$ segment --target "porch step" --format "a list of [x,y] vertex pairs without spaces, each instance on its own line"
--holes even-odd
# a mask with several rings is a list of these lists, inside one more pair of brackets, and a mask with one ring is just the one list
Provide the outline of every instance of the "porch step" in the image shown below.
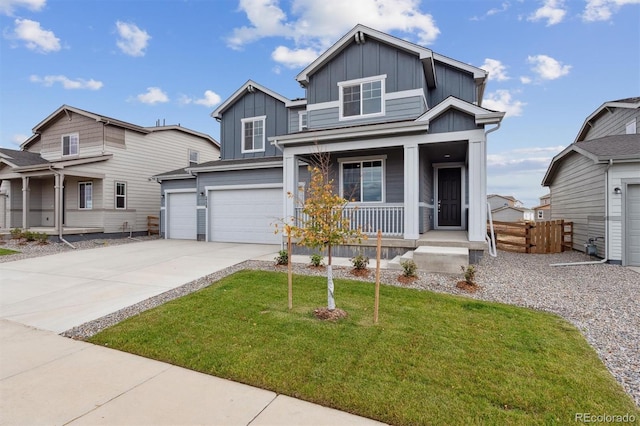
[[419,270],[427,272],[455,274],[461,273],[461,267],[467,268],[469,261],[469,249],[465,247],[452,247],[430,246],[425,245],[417,248],[413,253],[413,258]]
[[413,259],[413,251],[407,251],[407,252],[400,256],[396,256],[391,260],[389,261],[387,265],[388,269],[397,270],[402,270],[402,262]]

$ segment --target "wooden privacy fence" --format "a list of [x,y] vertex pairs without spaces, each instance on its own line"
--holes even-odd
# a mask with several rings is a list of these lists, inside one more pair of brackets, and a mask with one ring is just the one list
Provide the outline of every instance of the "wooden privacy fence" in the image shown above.
[[[496,246],[500,249],[507,251],[511,251],[527,253],[559,253],[565,251],[571,250],[573,245],[573,222],[566,222],[563,220],[554,220],[550,221],[525,223],[511,222],[503,222],[495,221],[493,222],[496,241]],[[490,233],[490,227],[486,228]]]
[[159,217],[157,216],[148,216],[147,218],[148,230],[148,235],[160,234],[159,233]]

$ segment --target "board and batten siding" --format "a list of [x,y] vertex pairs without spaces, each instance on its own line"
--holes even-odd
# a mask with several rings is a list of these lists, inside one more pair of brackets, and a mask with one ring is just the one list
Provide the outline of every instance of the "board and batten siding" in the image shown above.
[[[230,159],[281,156],[281,151],[267,141],[270,136],[287,134],[289,125],[289,113],[284,103],[257,89],[252,93],[246,93],[231,106],[223,112],[220,125],[221,139],[221,158],[226,160]],[[241,120],[245,118],[259,117],[266,116],[265,123],[265,149],[261,152],[242,153],[242,136],[243,128]]]
[[427,100],[430,107],[433,107],[444,100],[449,96],[453,96],[468,102],[473,103],[478,102],[477,95],[477,88],[472,74],[455,68],[441,62],[435,61],[435,67],[437,82],[436,87],[428,91]]
[[479,129],[484,127],[481,125],[476,125],[474,117],[470,115],[454,109],[450,109],[431,121],[429,127],[429,133],[433,134],[438,133],[442,133],[460,131]]
[[599,256],[605,256],[605,198],[604,194],[605,188],[605,173],[606,165],[596,164],[591,160],[577,153],[570,153],[564,160],[550,186],[551,196],[551,220],[557,220],[561,219],[573,222],[573,248],[581,251],[585,250],[584,244],[591,238],[600,237],[596,243]]
[[590,140],[612,135],[621,135],[626,133],[626,124],[635,119],[636,121],[636,132],[640,132],[640,109],[620,108],[610,108],[610,112],[606,111],[599,117],[595,121],[589,128],[584,140]]
[[606,190],[609,195],[609,259],[614,260],[622,260],[623,250],[623,236],[622,234],[624,215],[622,211],[622,200],[623,194],[614,194],[614,188],[624,188],[623,182],[640,182],[640,161],[633,163],[614,163],[609,170],[609,184]]

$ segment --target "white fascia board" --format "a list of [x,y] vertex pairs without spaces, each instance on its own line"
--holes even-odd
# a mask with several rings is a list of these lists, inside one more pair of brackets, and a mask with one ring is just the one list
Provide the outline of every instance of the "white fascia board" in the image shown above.
[[283,163],[280,161],[270,161],[272,162],[257,163],[253,164],[241,163],[230,165],[218,165],[199,168],[189,168],[188,170],[196,174],[205,172],[220,171],[244,170],[255,169],[262,169],[283,167]]
[[479,106],[470,103],[455,97],[450,96],[427,111],[415,121],[423,121],[428,123],[449,109],[454,108],[458,110],[474,116],[477,124],[488,124],[499,123],[506,113],[491,111]]
[[249,86],[259,90],[268,95],[282,102],[286,105],[290,100],[283,96],[249,79],[246,83],[237,90],[211,113],[211,117],[218,119],[222,118],[222,112],[227,109],[230,105],[234,103],[242,96],[248,91]]
[[297,107],[299,107],[307,105],[307,99],[298,99],[296,100],[289,100],[285,102],[285,106],[288,108]]
[[154,177],[157,182],[161,182],[167,180],[180,180],[189,179],[193,179],[197,178],[193,175],[189,174],[183,174],[179,175],[172,175],[158,176],[154,176]]

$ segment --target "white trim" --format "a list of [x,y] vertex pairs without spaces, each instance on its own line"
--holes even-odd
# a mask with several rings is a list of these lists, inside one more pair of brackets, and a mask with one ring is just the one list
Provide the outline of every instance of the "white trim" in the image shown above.
[[[308,113],[305,109],[304,111],[298,111],[298,130],[300,131],[308,129]],[[306,118],[306,124],[303,128],[303,116],[307,117]]]
[[[163,219],[164,239],[169,239],[168,220],[168,209],[166,208],[169,202],[169,195],[173,193],[197,193],[197,188],[186,188],[182,189],[168,189],[163,192],[165,205],[161,207],[161,210],[165,210],[165,214],[163,215]],[[197,233],[197,216],[196,218],[196,235]],[[197,234],[196,237],[197,240]]]
[[206,210],[207,208],[206,204],[205,206],[197,205],[196,208],[196,210]]
[[191,167],[193,162],[191,159],[191,155],[194,154],[196,155],[195,165],[199,164],[200,160],[199,162],[200,157],[199,155],[199,151],[192,149],[188,149],[188,166]]
[[314,111],[328,109],[335,108],[339,108],[340,106],[340,101],[338,100],[336,101],[330,101],[311,104],[307,105],[307,111]]
[[[387,74],[374,76],[339,82],[337,83],[339,90],[338,89],[339,97],[339,113],[338,117],[339,121],[345,121],[354,120],[372,117],[384,116],[386,112],[385,103],[386,105],[386,85],[385,85]],[[380,111],[378,112],[366,114],[363,111],[363,94],[362,85],[368,83],[377,82],[379,81],[381,85],[380,106]],[[344,97],[343,92],[345,87],[357,86],[358,84],[360,87],[360,114],[351,116],[344,116]]]
[[340,197],[344,198],[343,189],[343,164],[351,164],[367,162],[380,161],[382,169],[381,184],[381,201],[363,201],[362,192],[363,188],[362,181],[362,167],[361,165],[360,186],[360,195],[361,201],[353,202],[353,204],[357,204],[368,205],[385,203],[386,197],[385,191],[386,187],[386,155],[380,156],[352,157],[338,158],[339,168],[339,193]]
[[[466,168],[464,163],[458,162],[453,162],[449,163],[435,163],[432,165],[434,172],[434,186],[433,190],[434,198],[434,229],[453,230],[465,230],[465,209],[468,205],[466,200],[464,199],[466,192]],[[460,192],[461,190],[460,199],[460,226],[439,226],[438,221],[437,201],[439,197],[438,190],[439,186],[438,173],[440,169],[444,169],[446,168],[455,168],[460,169],[460,175],[461,183]]]
[[[237,163],[229,165],[222,164],[220,165],[215,165],[204,167],[199,167],[189,168],[187,170],[195,173],[199,173],[215,171],[241,170],[273,168],[282,167],[282,161],[268,161],[270,162],[248,163]],[[222,163],[224,161],[218,161]]]
[[[79,154],[79,146],[80,142],[79,139],[79,135],[78,131],[73,133],[65,134],[61,135],[61,153],[62,157],[71,157],[78,156]],[[64,151],[64,140],[65,136],[69,138],[69,148],[71,148],[71,143],[72,137],[75,137],[76,143],[75,148],[76,146],[76,151],[75,153],[71,153],[65,154]]]
[[[93,181],[79,181],[78,184],[78,210],[93,210]],[[85,191],[85,197],[84,201],[85,203],[85,207],[81,207],[80,204],[81,200],[80,187],[82,185],[88,185],[86,184],[90,185],[91,189],[91,194],[90,199],[91,205],[90,207],[86,207],[87,202],[86,201],[86,188]]]
[[[125,181],[114,181],[114,209],[117,210],[125,210],[127,209],[128,199],[127,201],[128,195],[127,182]],[[124,185],[124,207],[118,207],[118,198],[123,196],[119,196],[117,192],[118,186],[120,184]]]
[[241,96],[245,94],[245,92],[251,93],[255,88],[277,100],[282,102],[286,105],[291,101],[279,94],[251,80],[249,80],[235,92],[221,104],[211,113],[211,117],[218,119],[222,118],[222,113]]
[[267,183],[263,184],[249,184],[227,185],[222,185],[206,186],[204,191],[212,191],[231,190],[254,189],[283,188],[283,183]]
[[[266,115],[262,115],[264,116],[249,117],[241,119],[241,153],[245,153],[264,152],[266,147],[267,138],[266,137]],[[259,121],[263,122],[262,123],[262,149],[255,149],[255,134],[252,134],[253,145],[253,149],[247,150],[245,148],[245,124],[250,122],[254,123]]]

